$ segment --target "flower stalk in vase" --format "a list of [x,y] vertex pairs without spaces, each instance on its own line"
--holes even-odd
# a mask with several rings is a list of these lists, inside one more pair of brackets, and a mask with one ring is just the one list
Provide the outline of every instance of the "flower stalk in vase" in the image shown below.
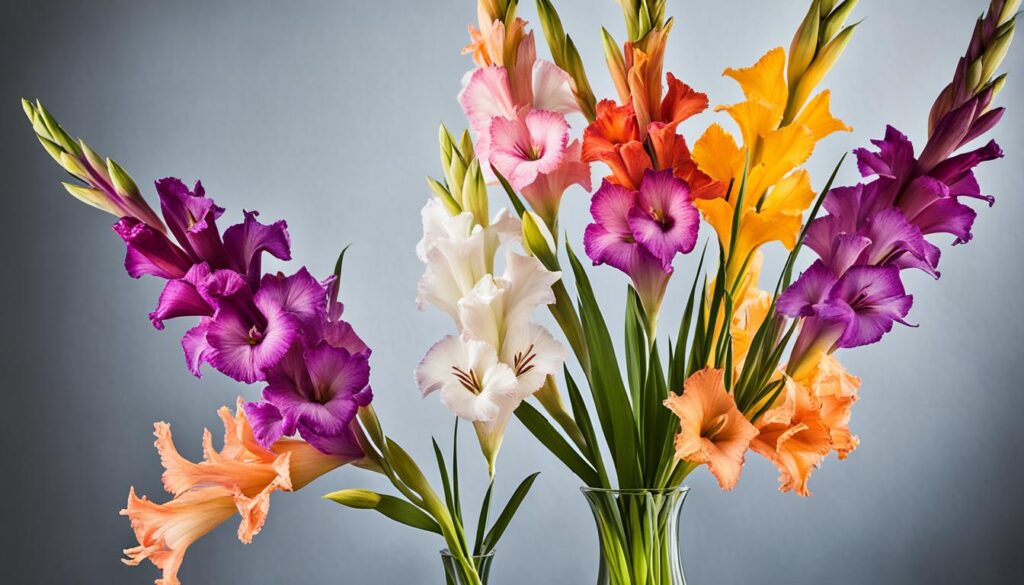
[[125,269],[134,278],[152,276],[166,281],[151,317],[153,327],[162,331],[166,319],[196,319],[180,343],[188,370],[201,378],[204,364],[245,385],[263,385],[259,401],[238,400],[236,414],[220,410],[226,431],[222,450],[215,450],[209,431],[204,436],[204,461],[192,464],[176,452],[167,423],[156,423],[157,448],[165,468],[164,485],[173,499],[160,505],[131,491],[124,515],[129,517],[139,545],[125,551],[127,564],[136,565],[147,559],[163,572],[157,585],[176,585],[186,549],[195,541],[237,513],[242,517],[238,538],[248,544],[264,525],[271,493],[294,491],[346,463],[387,476],[399,495],[376,494],[365,490],[344,490],[325,497],[350,507],[374,509],[401,524],[441,535],[468,584],[484,584],[471,558],[482,551],[492,551],[536,478],[527,477],[488,530],[490,491],[485,497],[475,547],[463,528],[458,490],[450,487],[448,468],[434,443],[445,496],[440,498],[421,469],[401,446],[385,434],[371,404],[370,349],[345,319],[339,298],[343,251],[331,276],[319,281],[304,267],[290,275],[262,271],[264,253],[286,262],[292,258],[286,222],[261,223],[256,212],[245,212],[243,221],[221,231],[218,221],[226,211],[207,196],[200,181],[191,188],[175,177],[155,182],[162,218],[152,211],[129,174],[113,161],[100,159],[83,141],[74,141],[39,102],[23,101],[23,107],[42,145],[61,166],[85,184],[64,184],[72,195],[119,218],[112,228],[126,243]]

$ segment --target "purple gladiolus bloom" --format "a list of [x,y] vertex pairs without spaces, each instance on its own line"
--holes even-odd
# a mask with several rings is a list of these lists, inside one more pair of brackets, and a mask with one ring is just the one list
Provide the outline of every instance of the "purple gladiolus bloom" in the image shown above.
[[189,190],[183,182],[176,178],[164,178],[154,183],[160,199],[161,212],[170,231],[184,251],[196,262],[202,261],[207,263],[214,269],[228,268],[226,253],[216,222],[225,210],[217,205],[212,199],[207,198],[201,182],[197,181],[193,190]]
[[818,260],[778,298],[777,307],[779,313],[793,318],[802,317],[806,318],[793,350],[793,356],[803,356],[813,348],[828,352],[840,348],[852,348],[877,342],[896,322],[907,324],[904,320],[912,305],[912,296],[906,294],[899,276],[899,267],[855,265],[838,278],[822,260]]
[[313,434],[324,436],[333,436],[342,433],[357,413],[359,407],[369,404],[372,394],[369,385],[369,365],[367,355],[351,353],[322,342],[313,348],[304,351],[299,343],[293,346],[286,357],[267,376],[268,385],[263,392],[264,399],[278,408],[283,417],[282,430],[286,436],[305,428],[304,435]]
[[263,280],[260,289],[253,295],[243,276],[234,271],[223,270],[213,273],[202,283],[201,294],[216,309],[212,317],[204,317],[198,326],[189,331],[183,340],[186,359],[193,374],[199,376],[201,364],[208,363],[233,379],[249,383],[265,379],[266,370],[275,366],[295,341],[302,337],[309,339],[317,338],[326,313],[326,289],[303,268],[293,276],[267,275]]
[[174,279],[183,277],[192,264],[188,256],[161,232],[149,225],[131,217],[123,217],[114,224],[113,229],[126,243],[125,269],[134,279],[146,275],[150,275],[166,279]]

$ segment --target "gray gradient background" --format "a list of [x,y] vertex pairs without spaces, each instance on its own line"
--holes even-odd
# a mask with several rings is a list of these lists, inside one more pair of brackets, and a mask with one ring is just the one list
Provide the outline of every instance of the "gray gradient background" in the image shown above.
[[[146,321],[160,287],[156,280],[133,281],[122,272],[123,245],[109,229],[113,219],[70,200],[57,184],[63,176],[36,143],[17,103],[22,95],[41,98],[70,131],[125,165],[143,186],[164,175],[201,179],[234,222],[246,207],[290,222],[295,259],[326,275],[338,248],[353,241],[343,292],[349,317],[372,346],[377,408],[390,432],[424,464],[430,465],[429,435],[447,440],[451,418],[436,399],[420,400],[410,373],[430,343],[450,330],[444,315],[415,309],[420,207],[428,196],[422,175],[437,174],[436,124],[465,125],[454,98],[470,60],[459,55],[474,8],[470,2],[76,2],[4,1],[0,13],[0,138],[5,209],[2,218],[4,341],[2,529],[0,579],[5,583],[151,583],[153,567],[123,568],[117,554],[134,542],[127,521],[117,516],[130,486],[163,499],[151,433],[153,420],[170,420],[182,451],[197,457],[202,427],[217,428],[216,407],[256,393],[214,373],[196,381],[184,369],[178,343],[184,322],[157,333]],[[776,492],[776,472],[765,460],[751,456],[738,489],[722,494],[704,471],[695,474],[684,516],[684,558],[692,584],[1020,583],[1024,578],[1019,549],[1024,540],[1019,422],[1024,412],[1020,264],[1024,135],[1021,130],[1024,64],[1015,45],[1004,66],[1013,73],[999,100],[1011,108],[995,135],[1009,156],[981,168],[981,185],[1000,200],[979,216],[972,245],[944,250],[942,282],[909,273],[917,329],[898,328],[884,343],[843,354],[844,362],[864,380],[852,423],[863,444],[846,463],[830,459],[812,478],[810,500]],[[297,494],[275,494],[268,525],[249,547],[236,542],[234,525],[217,530],[189,550],[182,574],[186,583],[439,584],[438,540],[365,512],[346,510],[317,497],[344,487],[387,488],[378,477],[344,468]],[[921,145],[929,104],[950,75],[984,1],[863,1],[854,18],[868,17],[827,84],[834,90],[833,110],[857,131],[827,139],[809,165],[819,188],[841,152],[866,143],[892,121]],[[576,480],[514,423],[498,466],[502,499],[522,476],[537,469],[544,473],[498,552],[495,583],[590,584],[596,577],[596,537]],[[677,21],[665,67],[711,95],[713,104],[739,100],[739,90],[721,69],[753,63],[767,48],[788,43],[806,2],[702,1],[669,1]],[[588,63],[597,95],[611,95],[597,33],[603,23],[621,35],[620,15],[612,1],[561,0],[560,11]],[[586,220],[586,198],[578,189],[566,196],[564,226],[578,239]],[[600,294],[618,314],[623,278],[608,269],[593,272]],[[466,493],[478,498],[486,478],[472,442],[466,439]],[[668,301],[669,323],[678,313],[680,286]],[[535,22],[533,3],[524,1],[523,15]],[[852,180],[856,170],[848,163],[841,178]],[[691,137],[708,121],[686,126]]]

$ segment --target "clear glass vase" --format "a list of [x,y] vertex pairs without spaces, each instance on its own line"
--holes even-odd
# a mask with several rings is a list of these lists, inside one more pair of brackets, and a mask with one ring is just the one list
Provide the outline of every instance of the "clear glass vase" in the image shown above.
[[600,559],[598,585],[685,585],[678,543],[678,528],[681,509],[689,488],[682,487],[659,490],[621,490],[586,488],[581,489],[592,509],[598,532],[600,548]]
[[487,585],[495,551],[492,551],[485,555],[470,557],[476,572],[468,571],[456,556],[452,555],[448,549],[443,549],[441,553],[442,564],[444,568],[446,585]]

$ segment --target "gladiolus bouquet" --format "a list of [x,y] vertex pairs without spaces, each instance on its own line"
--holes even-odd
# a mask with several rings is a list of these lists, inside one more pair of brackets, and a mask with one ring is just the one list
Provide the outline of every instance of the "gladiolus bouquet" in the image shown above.
[[[421,390],[442,389],[442,401],[479,428],[484,453],[492,462],[499,433],[512,413],[580,479],[597,520],[602,548],[602,582],[625,585],[680,583],[674,521],[687,475],[705,465],[725,491],[737,485],[748,450],[764,456],[778,467],[780,489],[809,496],[808,477],[829,453],[844,459],[859,445],[848,424],[860,381],[836,360],[836,351],[874,343],[907,318],[913,301],[901,282],[901,271],[916,268],[938,278],[938,233],[966,244],[976,212],[965,200],[994,201],[982,192],[971,169],[1003,154],[994,141],[970,151],[963,148],[992,129],[1004,112],[993,103],[1006,77],[996,75],[1013,33],[1018,1],[994,0],[975,28],[968,50],[930,112],[928,142],[919,153],[893,126],[872,147],[854,151],[865,183],[833,188],[834,172],[817,194],[805,164],[820,141],[851,128],[830,111],[830,91],[817,89],[855,34],[857,24],[847,24],[857,0],[813,0],[787,51],[775,47],[750,67],[725,70],[741,87],[744,100],[713,109],[730,117],[739,132],[730,132],[717,119],[691,144],[678,131],[682,121],[705,114],[710,99],[662,68],[672,23],[663,0],[621,0],[628,39],[622,45],[602,29],[606,62],[618,96],[597,101],[578,52],[550,0],[536,0],[552,63],[538,59],[533,34],[517,15],[517,0],[479,0],[479,28],[470,26],[474,64],[458,97],[470,127],[458,140],[442,127],[443,181],[428,180],[435,196],[424,209],[424,242],[436,232],[470,234],[484,242],[510,242],[518,226],[526,256],[507,253],[502,277],[495,274],[492,249],[455,245],[422,256],[428,267],[420,286],[428,301],[453,315],[460,336],[441,341],[424,359]],[[582,249],[593,264],[613,267],[626,275],[624,356],[617,355],[607,321],[612,311],[600,304],[570,238],[559,249],[559,200],[572,184],[591,191],[590,164],[608,170],[593,193]],[[659,317],[679,255],[691,254],[701,246],[696,275],[680,303],[683,318],[665,345],[659,343]],[[557,376],[565,351],[543,328],[528,322],[529,309],[547,304],[579,365],[585,384],[567,367]],[[780,275],[763,280],[761,247],[776,241],[790,252]],[[485,182],[504,190],[520,222],[502,211],[488,220]],[[455,258],[463,270],[443,296],[430,294]],[[496,380],[495,370],[511,371],[507,387],[467,384],[464,380]],[[797,275],[802,247],[810,248],[819,258]],[[582,135],[574,138],[569,120],[585,119]],[[714,231],[700,246],[700,218]],[[574,276],[575,300],[566,286],[564,267]],[[473,364],[465,358],[477,352],[491,357]],[[522,399],[533,394],[541,410]]]
[[[461,133],[439,128],[441,178],[427,180],[432,195],[421,210],[423,233],[415,252],[424,264],[417,302],[448,314],[453,326],[427,349],[413,376],[423,396],[436,394],[456,418],[472,424],[491,478],[471,541],[460,502],[457,451],[448,462],[435,441],[441,495],[407,452],[385,433],[371,403],[370,350],[344,318],[339,298],[343,252],[332,276],[319,280],[303,267],[290,274],[262,270],[264,254],[288,262],[291,250],[285,222],[262,223],[254,211],[221,232],[218,223],[223,213],[202,187],[171,178],[156,181],[161,214],[151,209],[126,171],[68,134],[39,102],[22,104],[42,146],[76,181],[64,185],[73,196],[118,218],[113,230],[127,243],[125,266],[131,277],[157,277],[166,282],[150,319],[157,330],[170,318],[195,320],[181,341],[187,368],[199,378],[205,366],[262,391],[260,397],[219,412],[226,431],[220,451],[206,432],[203,462],[189,462],[177,452],[167,423],[156,423],[155,435],[170,501],[157,504],[130,491],[126,510],[139,545],[125,550],[127,564],[150,561],[164,572],[157,584],[174,585],[186,549],[201,536],[238,514],[238,538],[247,543],[262,528],[273,492],[296,490],[347,462],[388,477],[397,496],[353,488],[325,496],[348,507],[373,509],[405,525],[442,535],[449,583],[484,584],[492,552],[537,476],[524,480],[489,529],[489,508],[500,448],[513,416],[578,477],[597,521],[602,555],[600,582],[618,585],[682,585],[675,529],[688,475],[704,465],[724,491],[737,485],[749,450],[778,466],[780,490],[809,497],[809,477],[831,452],[843,460],[859,446],[849,424],[861,381],[838,362],[837,351],[877,343],[896,325],[907,325],[913,300],[900,277],[909,268],[939,278],[940,233],[961,244],[971,241],[976,202],[994,204],[973,175],[975,166],[1004,155],[995,141],[969,147],[996,126],[1005,111],[994,104],[1006,77],[997,73],[1010,45],[1021,0],[993,0],[975,25],[967,51],[927,115],[927,141],[919,151],[892,125],[869,147],[854,150],[862,183],[832,187],[845,154],[827,180],[813,179],[803,166],[826,137],[852,129],[831,112],[831,93],[820,86],[853,38],[858,24],[848,24],[858,0],[812,0],[788,47],[770,49],[752,66],[724,70],[742,89],[743,100],[709,109],[710,98],[663,68],[673,24],[664,0],[618,0],[625,18],[625,43],[602,28],[604,56],[617,95],[597,100],[580,54],[550,0],[535,0],[551,61],[538,58],[537,38],[518,14],[518,0],[480,0],[466,52],[474,62],[457,97],[469,127]],[[626,275],[622,352],[617,351],[608,322],[619,311],[600,304],[578,250],[593,262]],[[576,185],[593,195],[581,247],[560,233],[560,199]],[[779,275],[762,275],[762,247],[777,243],[789,252]],[[680,255],[696,275],[678,296],[669,293]],[[662,341],[659,315],[667,302],[681,308],[681,320]],[[700,116],[710,120],[703,134],[690,142],[679,132],[682,122]],[[549,308],[561,336],[535,320],[541,306]],[[491,193],[507,198],[511,207],[492,211]],[[817,257],[808,264],[799,254],[806,247]],[[594,162],[604,177],[592,182]]]

